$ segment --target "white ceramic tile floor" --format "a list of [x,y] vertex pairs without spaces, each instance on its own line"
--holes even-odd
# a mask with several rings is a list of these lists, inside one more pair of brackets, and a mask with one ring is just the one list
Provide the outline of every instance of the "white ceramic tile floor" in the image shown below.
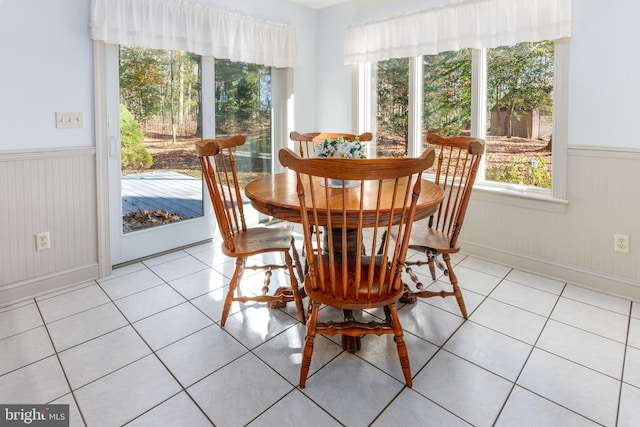
[[[118,268],[110,276],[0,308],[0,403],[69,403],[72,426],[298,426],[436,425],[449,426],[640,426],[640,304],[461,254],[453,258],[469,311],[469,320],[462,319],[454,299],[433,298],[399,308],[409,352],[415,387],[405,387],[392,337],[366,336],[357,354],[344,353],[338,337],[318,337],[306,389],[297,387],[305,331],[292,305],[276,311],[259,304],[234,304],[225,329],[219,325],[222,304],[233,266],[214,241]],[[425,285],[434,289],[447,285],[447,278],[439,273],[437,282],[432,281],[426,267],[414,268]],[[254,292],[263,280],[247,271],[245,292]],[[289,278],[280,272],[271,279],[275,287]],[[332,310],[324,309],[319,315],[328,316]]]

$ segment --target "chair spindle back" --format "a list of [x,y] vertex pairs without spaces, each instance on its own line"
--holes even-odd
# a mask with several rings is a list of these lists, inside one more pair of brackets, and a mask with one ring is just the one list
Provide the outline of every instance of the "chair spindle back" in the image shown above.
[[[399,295],[402,291],[401,266],[405,259],[417,200],[421,189],[422,172],[433,163],[435,155],[434,150],[427,151],[419,158],[410,159],[404,158],[357,159],[321,158],[304,159],[287,149],[280,151],[280,160],[283,165],[296,172],[298,181],[297,188],[300,204],[309,272],[307,279],[311,288],[330,298],[340,300],[343,307],[362,308],[395,294]],[[378,255],[375,248],[384,233],[397,233],[398,239],[386,239]],[[320,233],[311,233],[312,228],[325,228],[323,242]],[[335,180],[339,183],[335,188],[331,185]],[[314,247],[324,249],[314,251]]]
[[427,143],[437,146],[438,154],[435,175],[435,182],[443,188],[445,196],[437,211],[429,220],[429,227],[434,227],[451,236],[450,246],[455,247],[461,230],[473,186],[485,147],[485,140],[468,137],[445,137],[435,134],[427,134]]
[[196,142],[196,149],[201,165],[204,177],[213,206],[217,222],[226,247],[231,251],[235,250],[233,237],[239,233],[247,230],[239,185],[235,165],[234,151],[235,147],[242,146],[245,142],[245,137],[240,134],[227,139],[211,139]]

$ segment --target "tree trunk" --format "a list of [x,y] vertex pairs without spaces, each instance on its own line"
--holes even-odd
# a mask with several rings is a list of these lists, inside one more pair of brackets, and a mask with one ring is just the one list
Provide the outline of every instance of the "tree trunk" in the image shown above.
[[506,138],[511,138],[512,136],[512,128],[511,119],[513,111],[514,106],[513,102],[510,102],[509,105],[506,110],[505,117],[503,124],[503,133],[508,137]]

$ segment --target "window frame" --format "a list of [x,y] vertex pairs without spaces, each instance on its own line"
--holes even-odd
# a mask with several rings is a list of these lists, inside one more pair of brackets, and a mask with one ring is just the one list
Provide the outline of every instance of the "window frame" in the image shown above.
[[[568,203],[566,199],[566,192],[568,132],[568,107],[569,39],[555,40],[553,115],[553,133],[552,156],[553,168],[551,189],[547,189],[484,180],[485,168],[483,160],[479,174],[479,178],[475,185],[474,198],[487,201],[543,210],[553,212],[564,212]],[[487,49],[472,49],[472,69],[471,136],[485,139],[486,131]],[[409,131],[408,152],[411,157],[418,156],[422,141],[422,57],[411,57],[409,61]],[[375,100],[375,88],[370,82],[376,80],[371,77],[376,67],[371,63],[359,64],[356,74],[358,91],[356,118],[359,131],[368,131],[375,128],[374,104]]]

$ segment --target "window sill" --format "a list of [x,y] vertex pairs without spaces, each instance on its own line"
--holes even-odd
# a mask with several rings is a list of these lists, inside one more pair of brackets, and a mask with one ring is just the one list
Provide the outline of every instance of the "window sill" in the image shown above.
[[483,184],[475,184],[471,199],[482,201],[538,210],[555,213],[564,213],[568,205],[568,200],[560,199],[552,197],[551,194],[529,190],[527,187],[513,185],[506,187],[501,186],[499,187]]

